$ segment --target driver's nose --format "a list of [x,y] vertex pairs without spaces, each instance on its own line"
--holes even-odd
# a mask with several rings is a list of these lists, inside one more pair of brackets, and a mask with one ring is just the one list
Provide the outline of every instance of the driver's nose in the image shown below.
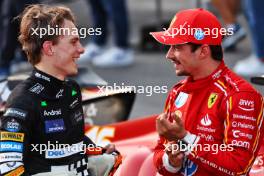
[[83,54],[85,50],[81,43],[80,44],[78,50],[79,53],[82,54]]
[[173,60],[174,57],[173,46],[170,46],[170,49],[168,51],[166,55],[166,59]]

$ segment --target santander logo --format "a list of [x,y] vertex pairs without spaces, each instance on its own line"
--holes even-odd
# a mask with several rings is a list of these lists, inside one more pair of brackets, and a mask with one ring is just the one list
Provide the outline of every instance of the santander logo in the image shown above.
[[204,126],[209,126],[213,123],[212,122],[208,114],[206,114],[201,120],[201,124]]

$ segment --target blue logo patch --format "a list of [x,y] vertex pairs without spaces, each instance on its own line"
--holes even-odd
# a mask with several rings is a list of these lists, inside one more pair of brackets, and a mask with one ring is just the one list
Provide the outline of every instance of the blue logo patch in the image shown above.
[[198,29],[196,30],[194,35],[195,39],[200,40],[204,39],[205,35],[203,31],[204,30]]
[[65,127],[63,119],[58,119],[54,120],[49,120],[45,121],[45,129],[46,133],[48,133],[61,132],[65,130]]
[[20,124],[14,119],[7,121],[4,126],[4,129],[10,132],[18,132],[21,128]]
[[18,142],[0,142],[0,152],[7,152],[5,151],[14,152],[22,152],[23,150],[23,144]]
[[191,176],[195,174],[197,170],[198,166],[193,162],[191,160],[187,159],[184,164],[182,170],[181,168],[181,173],[186,176]]
[[175,101],[175,103],[174,103],[177,108],[180,108],[187,102],[188,98],[189,95],[183,92],[180,92]]

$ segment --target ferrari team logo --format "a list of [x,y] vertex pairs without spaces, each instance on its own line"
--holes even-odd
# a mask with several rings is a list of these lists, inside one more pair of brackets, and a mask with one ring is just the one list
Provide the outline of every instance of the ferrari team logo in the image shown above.
[[217,93],[211,93],[208,99],[208,108],[211,108],[214,104],[216,101],[218,97]]

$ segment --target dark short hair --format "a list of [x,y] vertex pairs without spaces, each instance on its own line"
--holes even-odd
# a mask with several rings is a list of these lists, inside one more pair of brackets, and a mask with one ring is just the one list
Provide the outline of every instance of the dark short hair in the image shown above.
[[51,6],[39,4],[29,6],[24,10],[20,16],[21,19],[19,40],[22,45],[22,49],[24,50],[27,55],[29,62],[34,65],[40,62],[41,51],[44,41],[52,41],[55,45],[58,41],[59,36],[55,34],[53,35],[49,35],[47,34],[40,38],[40,37],[36,35],[32,35],[32,29],[41,28],[46,28],[49,26],[55,28],[56,26],[61,27],[64,25],[64,20],[66,19],[71,21],[75,24],[75,19],[70,9],[66,7],[58,6]]
[[[220,45],[209,45],[211,51],[211,55],[214,60],[221,61],[223,60],[223,53],[222,46]],[[200,46],[201,48],[201,44],[188,43],[191,47],[191,51],[193,52],[199,48]]]

